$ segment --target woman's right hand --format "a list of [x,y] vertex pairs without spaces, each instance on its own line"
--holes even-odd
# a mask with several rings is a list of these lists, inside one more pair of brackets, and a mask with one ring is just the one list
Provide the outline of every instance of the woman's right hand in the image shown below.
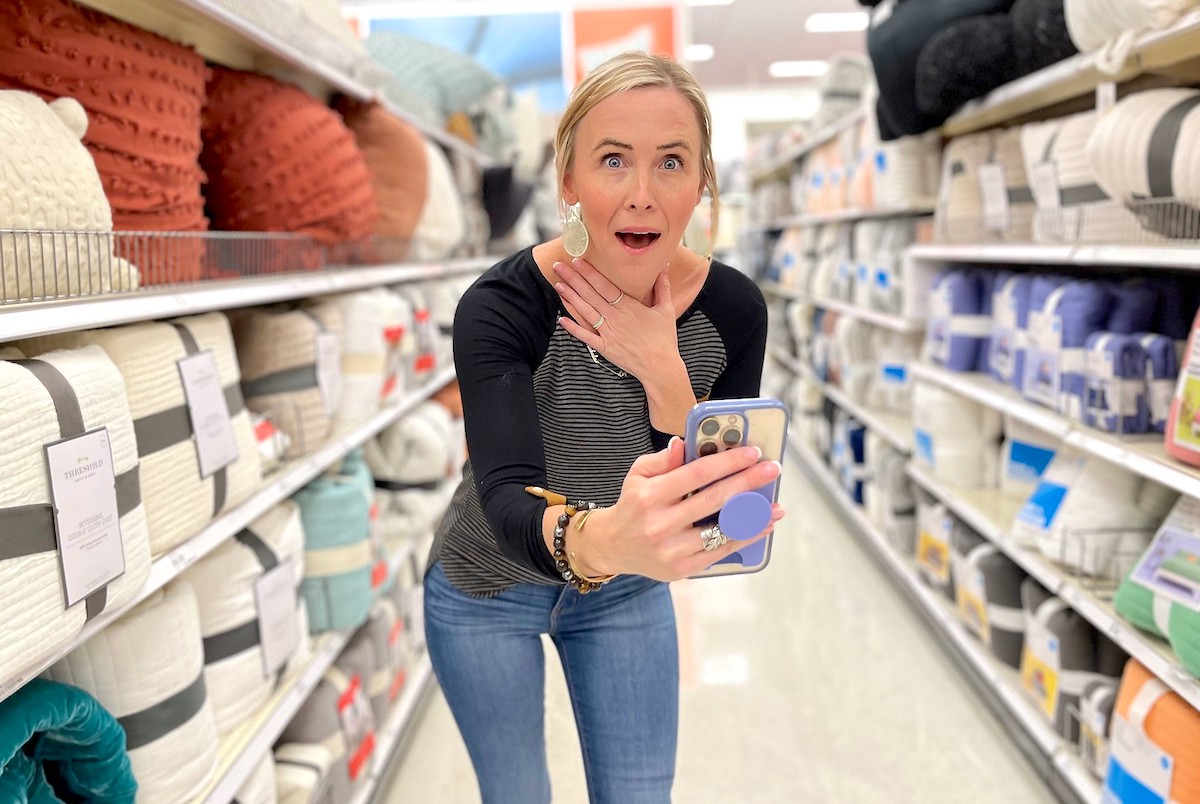
[[773,508],[771,523],[762,533],[748,541],[731,541],[711,551],[704,551],[699,530],[693,523],[718,513],[728,499],[739,493],[760,488],[779,476],[781,469],[777,462],[759,462],[761,452],[755,447],[738,448],[684,463],[684,444],[677,436],[664,451],[639,457],[627,475],[617,504],[592,513],[583,532],[569,531],[567,543],[586,575],[635,574],[663,581],[673,581],[694,575],[734,552],[767,536],[786,512],[777,503]]

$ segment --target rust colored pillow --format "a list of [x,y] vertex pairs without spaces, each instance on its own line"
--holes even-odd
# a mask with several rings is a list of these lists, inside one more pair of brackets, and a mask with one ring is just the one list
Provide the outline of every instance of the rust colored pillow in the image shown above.
[[[206,231],[201,188],[204,176],[199,167],[201,110],[205,100],[206,67],[202,58],[189,48],[66,0],[11,0],[0,5],[0,89],[30,90],[47,100],[65,96],[76,98],[88,112],[89,124],[83,142],[92,155],[111,206],[114,230]],[[175,241],[167,251],[158,244],[130,238],[122,243],[121,252],[141,267],[143,284],[191,280],[198,276],[204,243],[197,241]]]
[[428,182],[428,165],[423,135],[413,127],[376,104],[363,104],[343,99],[338,108],[354,135],[366,161],[375,190],[379,217],[374,232],[397,245],[407,246],[413,235],[425,204]]
[[300,89],[261,75],[214,67],[208,86],[208,105],[204,111],[202,165],[209,177],[205,193],[213,226],[227,230],[291,232],[307,234],[327,245],[367,238],[373,232],[377,215],[375,194],[364,157],[338,114]]

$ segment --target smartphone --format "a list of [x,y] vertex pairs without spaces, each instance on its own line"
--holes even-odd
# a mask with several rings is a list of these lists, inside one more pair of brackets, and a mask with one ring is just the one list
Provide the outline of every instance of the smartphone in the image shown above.
[[[689,413],[685,427],[685,461],[691,461],[700,457],[743,446],[757,446],[762,452],[762,461],[783,461],[790,412],[783,402],[770,398],[750,398],[699,402]],[[773,534],[712,565],[695,577],[753,573],[765,568],[770,558]],[[755,491],[772,504],[777,501],[780,477]],[[717,522],[717,516],[696,524],[702,526]]]

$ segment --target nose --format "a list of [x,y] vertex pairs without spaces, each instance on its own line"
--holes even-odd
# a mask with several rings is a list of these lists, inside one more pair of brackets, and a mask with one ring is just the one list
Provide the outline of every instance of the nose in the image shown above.
[[639,172],[633,177],[628,193],[627,207],[631,210],[646,211],[655,209],[653,181],[652,177]]

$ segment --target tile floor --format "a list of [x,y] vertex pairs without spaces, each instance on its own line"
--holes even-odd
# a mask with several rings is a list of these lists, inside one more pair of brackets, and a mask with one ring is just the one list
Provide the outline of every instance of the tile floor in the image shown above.
[[[688,804],[790,804],[794,802],[1038,804],[1055,800],[937,643],[936,638],[808,479],[797,462],[788,459],[782,499],[791,514],[777,534],[771,567],[763,574],[674,584],[682,653],[681,732],[674,800]],[[470,804],[480,801],[468,757],[443,697],[435,690],[416,724],[415,737],[398,760],[382,800],[392,804]],[[586,797],[582,767],[558,658],[550,649],[547,695],[550,757],[556,804],[585,804]]]

